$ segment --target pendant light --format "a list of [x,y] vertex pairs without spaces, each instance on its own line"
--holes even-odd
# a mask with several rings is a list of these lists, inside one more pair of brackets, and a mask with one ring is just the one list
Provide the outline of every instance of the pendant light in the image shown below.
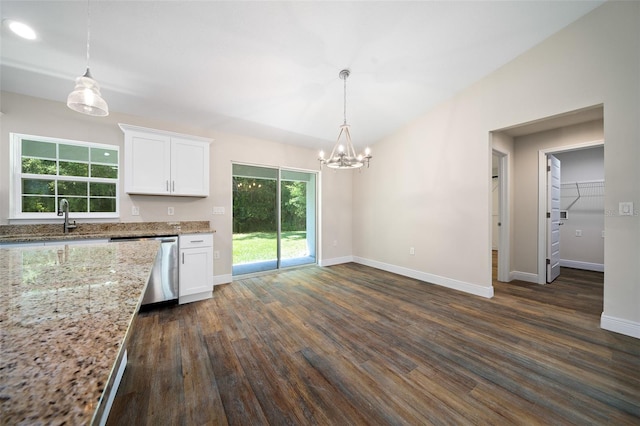
[[[363,154],[357,155],[353,146],[350,134],[350,127],[347,123],[346,116],[346,81],[350,74],[349,69],[344,69],[340,71],[339,76],[344,82],[344,111],[343,115],[344,119],[343,123],[340,127],[340,131],[338,137],[329,157],[325,159],[324,151],[320,151],[319,158],[321,165],[325,165],[330,168],[337,169],[355,169],[363,167],[366,164],[369,168],[369,162],[372,157],[370,150],[367,146]],[[344,142],[340,141],[344,138]]]
[[67,101],[67,106],[74,111],[93,116],[107,116],[109,113],[107,104],[101,96],[100,88],[97,82],[92,78],[89,67],[90,51],[90,12],[89,1],[87,1],[87,68],[85,74],[77,78],[75,88],[69,95]]

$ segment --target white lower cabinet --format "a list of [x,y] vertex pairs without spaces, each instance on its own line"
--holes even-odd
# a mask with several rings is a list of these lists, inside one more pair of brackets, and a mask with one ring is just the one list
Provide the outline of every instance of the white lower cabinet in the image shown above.
[[179,249],[180,253],[179,268],[179,303],[181,304],[212,298],[213,286],[213,233],[202,233],[200,234],[188,234],[179,236]]

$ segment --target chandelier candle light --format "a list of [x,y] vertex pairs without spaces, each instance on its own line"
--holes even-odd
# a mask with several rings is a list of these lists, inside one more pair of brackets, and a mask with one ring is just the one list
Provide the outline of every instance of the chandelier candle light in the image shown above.
[[[329,157],[325,158],[324,151],[320,151],[318,159],[322,165],[335,169],[355,169],[363,167],[366,164],[369,168],[369,162],[372,157],[370,150],[367,146],[363,154],[357,155],[353,146],[350,134],[349,126],[346,119],[346,81],[350,74],[349,69],[344,69],[340,71],[339,76],[344,82],[344,119],[343,123],[340,127],[340,131],[338,137]],[[340,141],[344,138],[344,144]]]
[[74,89],[69,95],[67,101],[67,106],[74,111],[93,116],[107,116],[109,113],[107,104],[101,96],[100,88],[97,82],[92,78],[89,67],[90,51],[90,14],[89,1],[87,1],[87,68],[84,75],[76,78],[76,84]]

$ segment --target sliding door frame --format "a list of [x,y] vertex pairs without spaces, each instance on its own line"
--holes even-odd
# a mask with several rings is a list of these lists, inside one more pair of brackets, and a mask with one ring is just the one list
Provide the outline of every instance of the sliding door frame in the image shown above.
[[[319,249],[319,240],[318,236],[319,228],[319,179],[320,175],[319,171],[292,167],[277,166],[245,162],[231,161],[232,165],[231,169],[232,175],[232,182],[234,177],[233,170],[233,165],[272,169],[277,171],[276,184],[276,201],[277,205],[276,214],[276,219],[277,223],[276,230],[277,255],[275,271],[281,269],[282,259],[282,246],[281,242],[282,226],[281,220],[282,200],[282,192],[281,188],[282,176],[282,171],[287,171],[305,173],[311,174],[315,176],[314,183],[314,204],[313,208],[314,220],[313,230],[314,234],[313,242],[314,246],[313,250],[314,254],[315,264],[319,263],[319,257],[318,253]],[[232,190],[231,197],[231,220],[233,225],[233,199],[234,195]],[[309,233],[307,228],[307,242],[309,239]],[[232,225],[232,246],[233,244],[233,227]],[[232,268],[234,266],[232,254]]]

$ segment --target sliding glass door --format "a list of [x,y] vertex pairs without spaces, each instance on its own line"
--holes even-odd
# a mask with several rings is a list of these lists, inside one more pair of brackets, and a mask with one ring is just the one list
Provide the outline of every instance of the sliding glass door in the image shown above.
[[316,173],[237,164],[233,164],[233,274],[238,275],[270,270],[316,262]]
[[285,267],[317,262],[316,261],[316,173],[281,170],[280,179],[281,208],[280,213],[280,266]]

